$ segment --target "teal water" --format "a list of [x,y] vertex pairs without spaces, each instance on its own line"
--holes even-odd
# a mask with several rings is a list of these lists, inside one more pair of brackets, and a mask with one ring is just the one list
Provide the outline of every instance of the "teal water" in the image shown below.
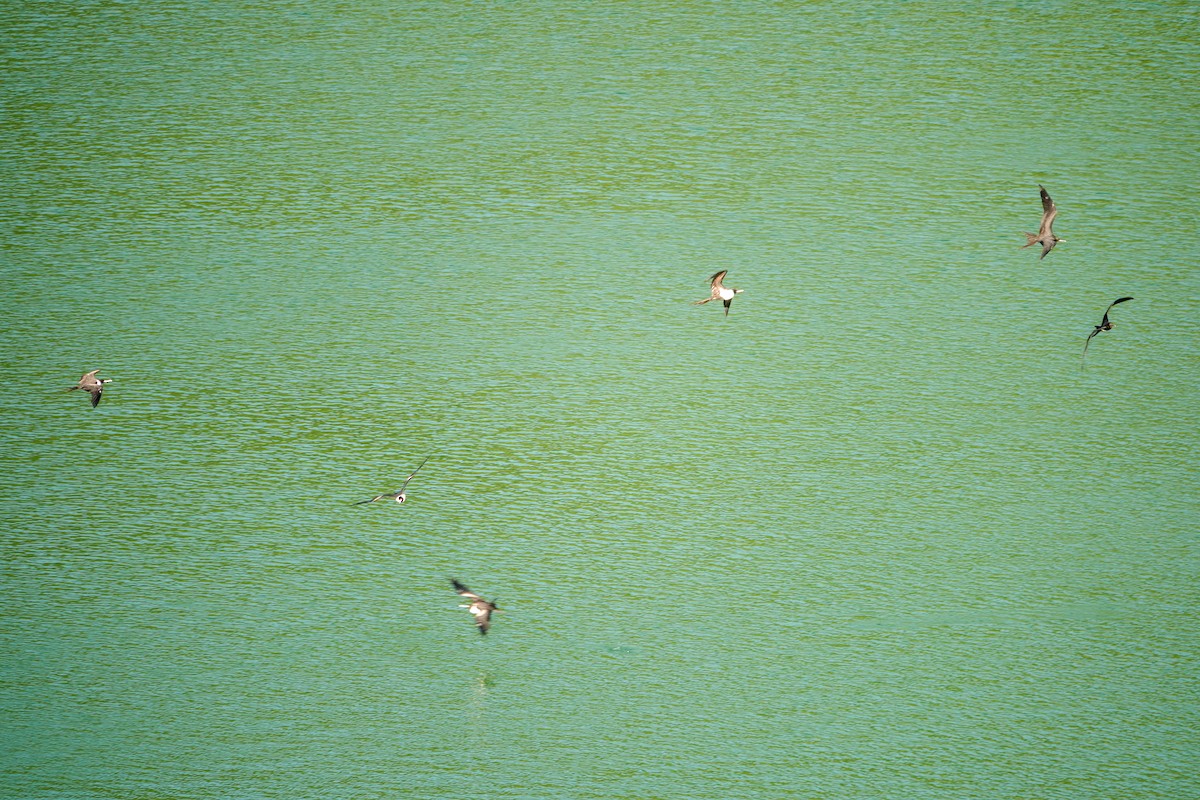
[[[1200,796],[1200,601],[1195,233],[1200,69],[1196,6],[1185,3],[779,4],[755,3],[317,3],[9,3],[2,25],[2,308],[0,796],[16,798],[1180,798]],[[1039,220],[1038,183],[1058,201],[1060,246],[1043,261],[1020,245]],[[501,604],[491,635],[478,637],[447,583],[453,575]],[[99,408],[59,390],[97,366],[113,379]],[[727,320],[716,303],[693,308],[718,268],[742,289]],[[430,453],[405,506],[350,503],[393,488]],[[1094,339],[1081,371],[1082,341],[1113,298],[1115,329]]]

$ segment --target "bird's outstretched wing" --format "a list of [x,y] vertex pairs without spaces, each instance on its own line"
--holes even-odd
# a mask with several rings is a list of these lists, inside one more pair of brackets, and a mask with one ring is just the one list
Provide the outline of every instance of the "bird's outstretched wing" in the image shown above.
[[359,501],[353,504],[363,504],[372,503],[384,499],[394,499],[399,497],[404,493],[407,486],[428,460],[428,455],[416,469],[405,480],[400,488],[393,492],[378,495],[368,500]]
[[1087,337],[1081,358],[1081,364],[1086,355],[1087,350],[1091,340],[1093,338],[1102,330],[1102,326],[1096,326],[1092,332]]
[[727,273],[727,270],[721,270],[710,277],[710,287],[715,291],[722,287],[722,282]]
[[1112,307],[1123,302],[1134,299],[1135,298],[1126,296],[1118,299],[1114,301],[1106,308],[1101,325],[1104,325],[1108,324],[1109,320],[1108,314]]
[[476,594],[463,584],[455,579],[451,579],[451,582],[457,594],[471,599],[486,602],[482,597]]
[[[1039,238],[1045,237],[1049,233],[1052,237],[1052,227],[1054,219],[1057,213],[1056,205],[1044,187],[1039,185],[1040,194],[1043,208],[1043,215],[1039,232]],[[1043,257],[1054,244],[1044,245]]]
[[[78,390],[85,389],[84,383],[90,378],[94,379],[94,375],[101,370],[97,369],[83,374],[77,383],[70,387],[64,389],[61,391],[68,392]],[[90,392],[92,388],[86,388]]]
[[397,495],[403,492],[406,488],[408,484],[415,476],[429,459],[428,455],[415,470],[406,478],[401,487],[395,494]]
[[91,405],[94,409],[101,400],[103,390],[101,386],[96,386],[88,389],[88,391],[91,396]]

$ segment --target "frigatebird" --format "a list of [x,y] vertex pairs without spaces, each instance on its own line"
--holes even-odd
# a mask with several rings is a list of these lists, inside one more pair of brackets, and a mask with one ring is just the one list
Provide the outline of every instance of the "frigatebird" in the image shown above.
[[1114,326],[1109,317],[1109,311],[1116,305],[1133,299],[1135,298],[1127,296],[1118,299],[1109,304],[1104,313],[1101,323],[1096,325],[1085,341],[1085,345],[1081,359],[1081,367],[1091,340],[1100,333],[1111,330]]
[[481,635],[486,635],[490,627],[490,620],[493,612],[499,610],[498,605],[473,592],[455,578],[450,580],[457,594],[472,601],[467,605],[459,606],[468,609],[475,619],[475,623],[479,630]]
[[710,277],[711,293],[709,297],[692,303],[698,305],[707,303],[713,300],[722,300],[725,311],[725,316],[728,316],[730,304],[734,296],[743,292],[745,290],[738,288],[728,288],[723,286],[723,280],[727,273],[727,270],[723,270],[716,273]]
[[428,460],[428,455],[415,470],[405,480],[402,486],[397,490],[393,492],[378,495],[370,499],[356,502],[355,505],[372,503],[384,499],[394,499],[398,504],[403,504],[407,498],[406,491],[406,487]]
[[63,390],[67,392],[78,390],[83,390],[88,392],[91,396],[91,405],[94,409],[101,400],[104,385],[113,381],[110,378],[100,379],[96,377],[96,373],[101,370],[97,369],[86,373],[81,377],[76,385]]
[[1055,246],[1058,242],[1065,241],[1054,235],[1052,228],[1053,222],[1057,212],[1056,206],[1047,191],[1039,184],[1040,193],[1043,209],[1043,214],[1038,234],[1025,233],[1028,242],[1021,249],[1031,246],[1036,243],[1040,243],[1043,249],[1039,260],[1043,259]]

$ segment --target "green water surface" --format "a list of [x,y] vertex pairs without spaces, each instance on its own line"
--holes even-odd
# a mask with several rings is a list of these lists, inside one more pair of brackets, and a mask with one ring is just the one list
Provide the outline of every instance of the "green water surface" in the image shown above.
[[[0,360],[0,797],[41,800],[209,798],[1047,799],[1200,797],[1200,601],[1196,192],[1200,177],[1200,8],[1193,3],[344,2],[18,2],[0,21]],[[1060,246],[1041,262],[1020,234],[1039,225],[1038,183],[1058,201]],[[482,638],[449,587],[455,576],[503,607]],[[95,367],[113,379],[99,407],[61,390]],[[718,268],[743,292],[731,306],[695,306]],[[394,488],[428,455],[404,505],[351,503]],[[1081,347],[1109,302],[1116,327]]]

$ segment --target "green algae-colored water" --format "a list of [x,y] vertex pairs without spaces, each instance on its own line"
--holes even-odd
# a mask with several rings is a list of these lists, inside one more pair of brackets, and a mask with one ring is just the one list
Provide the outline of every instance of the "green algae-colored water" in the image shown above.
[[[1200,616],[1196,207],[1200,52],[1194,3],[938,3],[315,3],[8,3],[0,30],[3,424],[0,434],[0,796],[7,798],[688,798],[1183,798],[1200,796]],[[1019,247],[1040,218],[1039,183],[1058,201],[1060,246],[1043,261]],[[455,576],[506,609],[483,639],[449,588]],[[719,304],[693,307],[719,268],[744,292],[724,319]],[[112,380],[99,407],[59,390],[97,366]],[[393,488],[428,454],[404,505],[350,503]],[[1116,328],[1081,346],[1110,301]]]

